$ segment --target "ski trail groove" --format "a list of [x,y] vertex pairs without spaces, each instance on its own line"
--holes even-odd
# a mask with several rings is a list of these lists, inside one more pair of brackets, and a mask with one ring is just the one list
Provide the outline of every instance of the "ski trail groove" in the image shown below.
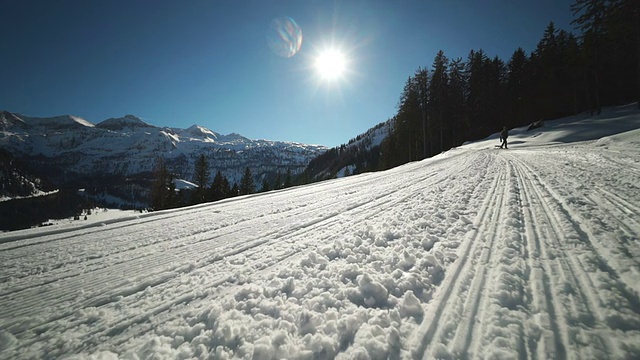
[[[588,234],[581,230],[571,211],[564,208],[562,200],[553,193],[553,189],[540,180],[524,162],[512,156],[511,160],[519,163],[521,177],[530,185],[525,187],[529,192],[529,197],[540,206],[532,207],[535,221],[543,223],[535,228],[540,230],[540,238],[545,240],[542,244],[542,256],[545,272],[549,273],[550,287],[553,291],[553,308],[562,310],[558,317],[559,327],[564,335],[562,341],[564,350],[585,357],[608,358],[612,350],[619,347],[615,336],[601,336],[603,329],[611,333],[615,331],[610,325],[617,327],[635,327],[634,322],[627,324],[618,318],[607,319],[608,310],[598,293],[602,288],[598,280],[594,280],[590,264],[586,265],[581,258],[587,257],[599,258],[588,238]],[[586,338],[600,352],[595,354],[582,353],[576,338]],[[637,313],[636,299],[623,289],[618,300],[630,302],[627,307]],[[609,268],[603,272],[611,277],[607,282],[611,282],[618,289],[625,287],[617,280],[615,271]],[[583,325],[576,328],[576,323]]]
[[[583,218],[568,205],[566,200],[544,181],[540,180],[541,188],[547,195],[547,201],[543,205],[548,207],[555,204],[556,213],[556,228],[559,234],[564,232],[572,236],[564,236],[559,238],[575,244],[588,254],[589,262],[595,262],[600,270],[609,274],[608,286],[616,288],[630,305],[629,309],[635,312],[635,317],[640,314],[640,286],[632,272],[625,271],[621,266],[630,262],[634,265],[638,263],[633,259],[617,256],[611,252],[610,246],[603,246],[596,235],[590,222]],[[586,271],[579,273],[584,282],[592,284],[592,288],[599,288],[593,283],[593,279]],[[569,258],[579,267],[588,268],[589,264],[583,264],[583,257],[573,256]],[[591,294],[593,299],[600,301],[598,292],[594,290]],[[529,166],[523,163],[525,170],[531,173],[533,172]],[[635,265],[629,268],[634,269]]]
[[531,193],[534,186],[532,181],[519,166],[515,166],[517,179],[521,190],[523,219],[528,248],[527,260],[530,271],[531,302],[530,315],[535,321],[536,325],[542,328],[542,334],[528,334],[528,350],[532,359],[546,359],[551,358],[566,359],[566,350],[569,346],[566,334],[560,329],[567,329],[568,325],[564,317],[559,314],[557,305],[560,301],[557,294],[552,290],[551,279],[547,274],[552,273],[549,264],[549,255],[544,243],[545,236],[541,224],[537,223],[535,212],[538,203],[541,199],[533,197]]
[[[477,297],[482,294],[478,305],[481,310],[477,316],[474,329],[470,331],[467,342],[453,342],[457,346],[452,353],[457,358],[490,358],[502,356],[507,352],[515,356],[524,357],[526,353],[525,329],[521,318],[523,309],[527,306],[524,299],[525,265],[524,259],[525,243],[520,226],[522,221],[518,217],[517,204],[519,200],[518,185],[514,175],[513,165],[502,157],[497,156],[505,169],[501,182],[502,190],[499,203],[492,224],[491,258],[486,263],[486,279],[482,282],[482,287],[473,292]],[[501,329],[508,329],[507,333]]]
[[[404,202],[414,194],[413,188],[424,186],[417,183],[405,188],[386,194],[382,194],[373,201],[361,203],[349,207],[344,214],[334,214],[328,217],[311,221],[292,229],[286,233],[271,240],[268,244],[272,252],[275,246],[279,244],[283,247],[283,254],[266,267],[260,267],[260,271],[264,272],[275,267],[297,255],[301,252],[300,246],[307,241],[300,241],[301,236],[307,233],[316,232],[323,229],[332,229],[341,218],[348,218],[352,221],[362,221],[384,211],[388,208]],[[161,316],[161,311],[154,311],[147,316],[141,315],[136,317],[136,321],[129,321],[126,326],[117,325],[116,329],[108,330],[109,335],[120,335],[121,329],[127,329],[126,334],[122,334],[122,340],[114,340],[117,344],[126,341],[135,331],[132,326],[139,326],[139,334],[151,330],[151,324],[146,323],[151,316]],[[256,269],[263,259],[256,257],[242,265],[247,269]],[[189,298],[187,294],[181,295],[188,298],[192,305],[194,301],[207,297],[210,293],[204,293]],[[217,281],[218,290],[227,285],[234,288],[234,284],[224,281]],[[285,240],[291,238],[299,248],[292,250]],[[433,184],[440,183],[446,179],[440,177]],[[401,192],[408,193],[401,197],[395,195]],[[165,320],[170,321],[176,317],[167,316]],[[391,201],[386,200],[381,204],[376,203],[385,199],[391,199]],[[253,248],[257,254],[261,252]],[[432,175],[424,179],[432,178]],[[174,305],[185,302],[181,301]]]
[[[442,338],[447,331],[447,323],[444,319],[460,317],[450,299],[453,295],[460,296],[468,291],[468,285],[475,275],[473,262],[481,259],[485,246],[487,227],[491,225],[489,220],[494,218],[494,212],[499,201],[498,197],[501,180],[503,176],[502,172],[494,177],[490,189],[484,199],[481,207],[482,211],[476,217],[473,230],[466,235],[459,252],[459,257],[448,270],[449,274],[443,280],[427,310],[422,323],[415,333],[412,342],[414,349],[412,350],[413,358],[428,358],[433,351],[434,341]],[[466,321],[473,321],[473,319],[466,319]]]

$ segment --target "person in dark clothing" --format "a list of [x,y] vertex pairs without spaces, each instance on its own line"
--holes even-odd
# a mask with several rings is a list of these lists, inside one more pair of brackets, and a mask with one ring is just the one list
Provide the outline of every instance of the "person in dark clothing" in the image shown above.
[[504,148],[507,149],[507,143],[508,131],[506,127],[506,125],[501,132],[500,134],[500,138],[501,144],[500,148]]

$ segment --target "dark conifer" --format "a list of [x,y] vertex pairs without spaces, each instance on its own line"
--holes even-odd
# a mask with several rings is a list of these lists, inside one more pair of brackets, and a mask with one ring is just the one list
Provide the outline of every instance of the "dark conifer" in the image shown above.
[[292,186],[293,185],[292,182],[291,171],[289,167],[287,170],[287,171],[284,183],[284,188],[287,188]]
[[234,197],[240,195],[240,188],[238,185],[238,183],[234,183],[230,190],[230,197]]
[[158,210],[165,209],[167,204],[168,184],[170,176],[164,160],[161,156],[156,159],[156,163],[154,173],[154,180],[151,189],[150,193],[151,201],[151,205],[153,209]]
[[602,0],[575,0],[571,7],[574,16],[578,16],[571,23],[576,24],[583,33],[583,42],[582,46],[584,55],[586,60],[586,83],[589,95],[592,112],[601,113],[600,95],[601,91],[600,86],[602,49],[605,25],[605,15],[607,11],[606,1]]
[[245,195],[250,194],[255,192],[255,183],[253,177],[253,176],[249,167],[246,167],[240,182],[240,195]]
[[438,153],[442,152],[444,148],[444,134],[445,116],[448,88],[448,70],[449,60],[440,49],[435,58],[432,67],[433,68],[429,86],[429,119],[432,119],[431,128],[436,135],[435,142],[436,140],[435,152]]
[[268,181],[265,176],[265,178],[263,180],[261,190],[259,191],[263,192],[267,192],[271,190],[270,185]]
[[466,128],[464,121],[465,91],[464,64],[461,58],[457,58],[450,63],[449,70],[449,83],[447,96],[448,100],[447,105],[446,103],[447,114],[451,129],[451,146],[458,146],[465,140],[464,135]]
[[221,200],[228,196],[230,192],[228,180],[222,175],[221,171],[217,171],[211,186],[211,197],[213,201]]
[[195,163],[194,168],[194,177],[193,181],[198,187],[194,189],[191,203],[194,204],[202,203],[208,200],[210,200],[207,193],[207,186],[209,182],[210,174],[209,165],[207,160],[204,154],[201,154]]

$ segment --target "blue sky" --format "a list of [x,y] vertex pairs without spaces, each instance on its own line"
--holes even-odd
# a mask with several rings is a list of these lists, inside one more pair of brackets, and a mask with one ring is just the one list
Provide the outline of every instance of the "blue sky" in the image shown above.
[[[518,47],[532,52],[550,20],[559,28],[571,31],[571,0],[517,0],[327,1],[301,0],[228,1],[172,0],[139,1],[99,0],[58,0],[54,1],[4,0],[0,3],[0,109],[32,116],[77,115],[94,123],[131,113],[154,125],[185,128],[197,124],[223,134],[234,132],[250,138],[291,141],[337,146],[396,114],[399,95],[407,79],[419,67],[430,67],[439,49],[448,57],[465,59],[471,49],[482,49],[491,57],[496,55],[506,61]],[[280,57],[269,48],[267,38],[272,20],[284,16],[292,18],[301,29],[303,38],[300,50],[292,57]],[[331,81],[322,80],[313,65],[319,53],[332,46],[341,49],[348,61],[345,74]]]

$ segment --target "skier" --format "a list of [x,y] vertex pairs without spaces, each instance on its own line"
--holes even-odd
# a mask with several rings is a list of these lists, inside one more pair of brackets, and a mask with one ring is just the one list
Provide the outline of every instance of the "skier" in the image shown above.
[[500,134],[500,139],[501,143],[500,148],[503,148],[507,149],[507,143],[508,131],[505,125],[503,128],[503,129]]

